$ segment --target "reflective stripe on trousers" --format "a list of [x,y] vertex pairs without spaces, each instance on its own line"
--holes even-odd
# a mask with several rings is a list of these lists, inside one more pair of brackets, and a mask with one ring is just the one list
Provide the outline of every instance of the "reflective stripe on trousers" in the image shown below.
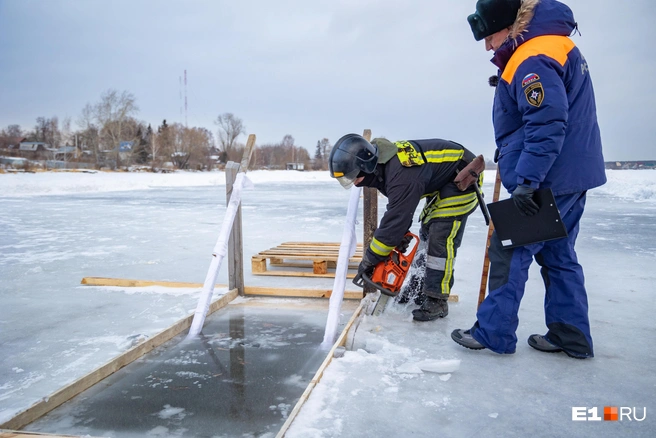
[[464,232],[467,216],[454,218],[442,218],[438,220],[434,220],[424,226],[422,234],[428,235],[425,281],[424,284],[424,293],[428,296],[436,298],[444,294],[449,294],[454,282],[454,265],[457,251],[460,246]]

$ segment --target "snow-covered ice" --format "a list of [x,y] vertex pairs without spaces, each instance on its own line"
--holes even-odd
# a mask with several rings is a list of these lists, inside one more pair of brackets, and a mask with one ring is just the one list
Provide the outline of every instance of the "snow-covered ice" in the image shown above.
[[[520,312],[517,353],[509,356],[463,349],[448,336],[454,328],[467,328],[474,322],[487,228],[478,211],[470,218],[456,264],[454,293],[460,296],[445,320],[422,323],[412,322],[412,305],[390,305],[382,316],[364,318],[358,329],[357,348],[333,360],[286,435],[290,437],[385,436],[656,436],[656,375],[656,344],[654,340],[656,228],[656,171],[607,171],[609,183],[590,192],[577,248],[586,277],[596,358],[579,362],[560,354],[544,354],[531,349],[525,342],[530,333],[544,333],[543,288],[537,267],[533,266]],[[78,283],[85,276],[201,282],[209,265],[211,252],[225,211],[225,178],[222,172],[176,174],[65,173],[0,174],[0,423],[116,356],[142,338],[151,336],[194,310],[201,289],[87,287]],[[248,173],[256,188],[243,194],[244,258],[286,241],[339,241],[349,195],[324,172],[260,171]],[[636,407],[639,418],[646,407],[644,421],[572,421],[572,407],[598,408],[601,413],[605,406]],[[247,264],[245,275],[247,285],[331,289],[331,279],[252,276]],[[191,413],[162,399],[161,414],[176,419]],[[495,172],[486,172],[485,197],[490,200]],[[274,405],[276,412],[289,412],[294,407]],[[153,436],[166,436],[173,431],[151,430]],[[223,267],[218,282],[228,283]],[[380,197],[380,215],[384,211],[385,199]]]

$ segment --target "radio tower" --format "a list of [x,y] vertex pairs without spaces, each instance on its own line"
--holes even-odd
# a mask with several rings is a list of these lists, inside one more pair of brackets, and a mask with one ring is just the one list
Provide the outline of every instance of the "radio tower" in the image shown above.
[[184,101],[185,113],[185,127],[188,127],[187,118],[187,72],[185,68],[184,73],[184,85],[185,97]]
[[183,113],[182,100],[182,76],[179,76],[179,92],[180,110],[180,117],[182,118]]

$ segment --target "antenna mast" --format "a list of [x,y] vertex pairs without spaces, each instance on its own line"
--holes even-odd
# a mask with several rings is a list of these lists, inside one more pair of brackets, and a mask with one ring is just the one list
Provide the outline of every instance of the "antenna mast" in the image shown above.
[[185,127],[188,127],[187,118],[187,72],[185,68],[184,73],[185,99],[184,98],[185,116]]
[[179,76],[179,93],[180,111],[180,117],[182,118],[183,113],[182,102],[182,76]]

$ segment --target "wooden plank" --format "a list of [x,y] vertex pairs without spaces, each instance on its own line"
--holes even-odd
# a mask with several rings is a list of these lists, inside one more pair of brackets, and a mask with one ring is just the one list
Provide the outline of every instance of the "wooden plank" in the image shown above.
[[[101,286],[134,287],[143,287],[156,286],[175,287],[198,288],[203,288],[203,283],[178,282],[166,281],[134,280],[136,279],[107,278],[103,277],[84,277],[81,281],[82,285]],[[228,287],[225,285],[217,285],[214,287]]]
[[[279,276],[286,277],[307,277],[330,278],[334,278],[336,273],[319,274],[315,274],[311,272],[291,271],[274,271],[268,270],[264,272],[252,272],[253,275]],[[349,273],[351,274],[347,274],[347,278],[354,278],[356,274]]]
[[5,430],[0,432],[0,438],[34,438],[38,437],[45,438],[82,438],[80,437],[92,438],[88,435],[56,435],[41,433],[34,432],[30,432],[14,431]]
[[266,259],[261,257],[252,257],[251,260],[251,271],[254,273],[266,272]]
[[[312,258],[331,259],[338,257],[338,252],[334,251],[301,250],[291,250],[271,249],[262,251],[255,255],[256,257],[277,258],[281,258],[279,259],[297,257],[301,256],[306,259]],[[362,253],[356,253],[350,259],[362,258]]]
[[[331,246],[339,248],[339,246],[342,244],[338,242],[285,242],[280,245],[283,246],[311,246],[309,245],[318,246]],[[358,248],[362,249],[363,248],[363,244],[358,242],[357,247]]]
[[313,273],[315,274],[324,275],[322,274],[327,274],[327,262],[322,260],[323,261],[315,261],[317,260],[313,261]]
[[[278,262],[273,262],[274,259],[270,259],[269,265],[273,267],[285,267],[308,268],[312,268],[312,264],[308,262],[309,263],[297,262],[288,262],[284,261]],[[327,267],[329,269],[336,269],[336,261],[326,261]],[[357,269],[359,263],[349,263],[349,269]]]
[[[164,281],[135,280],[99,277],[86,277],[82,279],[81,284],[99,286],[136,287],[158,286],[171,287],[203,288],[203,283],[172,282]],[[329,298],[332,291],[323,289],[287,288],[279,288],[252,286],[245,286],[244,290],[246,295],[260,295],[284,297],[304,297]],[[345,291],[345,298],[350,299],[361,299],[363,296],[361,291]],[[226,286],[216,284],[215,288],[227,287]]]
[[[250,288],[246,287],[246,295],[273,296],[281,297],[282,296],[287,297],[310,298],[329,298],[332,294],[332,290],[320,289],[290,289],[268,288],[264,287]],[[363,291],[344,291],[344,299],[363,299]],[[280,294],[284,292],[284,296]]]
[[[275,247],[265,250],[261,251],[257,254],[274,254],[281,253],[294,255],[292,254],[326,254],[330,255],[335,254],[339,254],[339,248],[332,248],[300,247]],[[362,254],[362,250],[358,250],[354,253],[358,253]]]
[[323,375],[325,370],[332,360],[334,356],[337,347],[344,346],[346,342],[346,337],[349,330],[362,311],[364,304],[362,301],[349,320],[341,334],[328,352],[327,356],[300,398],[293,409],[285,422],[276,436],[276,438],[283,438],[305,402],[306,402],[315,386],[318,384]]
[[245,172],[248,170],[251,157],[255,147],[256,135],[251,133],[248,137],[247,142],[242,155],[242,160],[240,164],[240,172]]
[[[34,421],[112,374],[166,342],[190,327],[194,315],[190,314],[166,329],[149,338],[98,368],[19,413],[5,423],[0,424],[0,428],[17,430]],[[238,291],[234,289],[212,302],[208,311],[208,315],[225,306],[238,295]]]
[[[263,253],[259,253],[256,257],[270,258],[267,256],[272,256],[275,258],[280,258],[292,260],[313,260],[313,259],[329,261],[337,261],[338,257],[337,256],[321,255],[310,255],[312,254],[304,255],[283,255],[275,253],[273,254]],[[359,264],[360,259],[353,257],[348,260],[352,263],[358,262]]]

